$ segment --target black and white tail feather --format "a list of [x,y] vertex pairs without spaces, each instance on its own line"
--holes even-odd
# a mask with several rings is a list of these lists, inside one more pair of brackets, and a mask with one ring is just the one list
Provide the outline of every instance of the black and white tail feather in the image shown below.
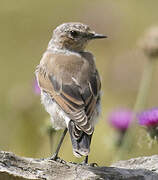
[[70,134],[73,150],[73,152],[76,157],[87,156],[89,154],[90,150],[90,146],[92,134],[89,135],[82,131],[76,128],[76,127],[73,121],[72,120],[69,122],[68,129]]

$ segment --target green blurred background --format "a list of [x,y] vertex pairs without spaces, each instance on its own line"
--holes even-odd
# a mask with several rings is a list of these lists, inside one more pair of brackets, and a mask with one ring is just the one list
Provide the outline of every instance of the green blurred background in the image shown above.
[[[145,58],[137,46],[137,42],[145,30],[158,22],[158,1],[152,0],[144,0],[140,1],[136,0],[81,0],[77,1],[73,0],[11,0],[0,0],[0,60],[0,80],[1,84],[0,91],[0,150],[11,151],[21,156],[40,158],[51,156],[48,134],[46,132],[46,125],[49,121],[49,117],[40,103],[40,96],[34,93],[33,85],[35,68],[47,46],[48,42],[51,37],[53,29],[61,23],[74,21],[86,23],[92,27],[96,32],[108,35],[109,39],[95,41],[90,43],[87,48],[95,54],[96,58],[96,63],[100,73],[102,81],[102,114],[99,122],[96,127],[92,142],[90,157],[89,155],[90,162],[96,162],[101,165],[109,165],[115,158],[118,150],[115,144],[117,133],[107,122],[108,113],[116,108],[124,107],[133,108],[135,101],[139,85],[144,64]],[[136,132],[138,137],[135,140],[135,145],[132,150],[124,155],[123,159],[146,155],[150,155],[158,153],[158,147],[156,143],[150,146],[146,133],[141,127]],[[61,157],[68,161],[82,162],[82,159],[75,158],[72,154],[71,141],[67,135],[60,152]],[[158,87],[157,78],[158,73],[155,72],[148,100],[147,107],[153,107],[158,105],[158,96],[157,91]],[[53,143],[54,149],[61,134],[60,130],[55,136]]]

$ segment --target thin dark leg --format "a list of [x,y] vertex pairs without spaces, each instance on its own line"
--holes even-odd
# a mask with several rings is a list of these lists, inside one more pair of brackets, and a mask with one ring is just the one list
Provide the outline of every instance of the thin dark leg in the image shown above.
[[88,164],[88,155],[87,155],[84,160],[83,162],[84,164]]
[[[82,164],[84,165],[88,165],[88,155],[87,155],[84,160]],[[93,167],[98,166],[97,163],[93,163],[89,164],[89,165]]]
[[63,133],[59,143],[55,152],[51,158],[52,160],[56,160],[58,158],[58,154],[63,141],[68,129],[66,127]]

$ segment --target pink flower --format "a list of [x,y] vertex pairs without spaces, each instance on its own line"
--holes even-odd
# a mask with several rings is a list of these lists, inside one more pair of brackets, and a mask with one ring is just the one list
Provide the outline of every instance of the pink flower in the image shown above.
[[149,134],[151,138],[155,140],[155,138],[158,142],[158,108],[153,108],[142,112],[137,115],[138,120],[140,125],[141,125],[145,126],[147,131]]
[[140,125],[149,126],[157,126],[158,124],[158,108],[153,108],[142,112],[137,115],[138,121],[139,119],[139,123]]
[[109,121],[112,126],[119,131],[126,131],[131,123],[133,116],[133,114],[131,110],[125,109],[119,109],[119,110],[112,112],[111,113],[108,118]]

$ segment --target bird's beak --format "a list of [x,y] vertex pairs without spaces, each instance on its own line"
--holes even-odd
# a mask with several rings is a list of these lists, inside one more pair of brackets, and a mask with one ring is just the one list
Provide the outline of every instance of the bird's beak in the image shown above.
[[102,34],[99,34],[95,33],[94,35],[93,33],[92,39],[98,39],[107,38],[107,36]]
[[88,36],[89,39],[99,39],[106,38],[108,37],[102,34],[98,34],[94,32],[95,33],[90,33]]

